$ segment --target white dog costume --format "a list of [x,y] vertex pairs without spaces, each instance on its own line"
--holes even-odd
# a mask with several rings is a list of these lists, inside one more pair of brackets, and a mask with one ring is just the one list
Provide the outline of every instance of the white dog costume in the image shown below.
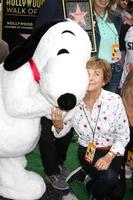
[[88,35],[79,25],[72,21],[66,20],[52,23],[42,27],[37,30],[21,45],[12,51],[4,62],[0,67],[0,113],[0,196],[1,196],[15,200],[33,200],[38,199],[42,196],[46,189],[44,181],[39,175],[34,172],[28,171],[25,168],[27,164],[25,157],[25,155],[32,151],[38,142],[40,134],[40,117],[43,116],[50,118],[51,108],[57,106],[66,111],[70,110],[66,120],[67,120],[73,116],[75,108],[81,101],[83,99],[87,89],[88,83],[88,76],[86,68],[86,61],[90,58],[91,46]]

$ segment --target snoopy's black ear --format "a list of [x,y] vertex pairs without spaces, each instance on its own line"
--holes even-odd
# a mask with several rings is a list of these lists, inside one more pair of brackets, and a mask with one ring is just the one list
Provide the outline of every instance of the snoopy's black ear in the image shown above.
[[65,20],[57,20],[50,23],[43,25],[39,28],[34,31],[33,32],[29,38],[23,42],[23,43],[12,50],[5,60],[4,63],[4,69],[8,71],[12,71],[17,69],[27,62],[32,57],[37,46],[42,36],[46,33],[49,28],[56,24],[60,22],[67,21]]

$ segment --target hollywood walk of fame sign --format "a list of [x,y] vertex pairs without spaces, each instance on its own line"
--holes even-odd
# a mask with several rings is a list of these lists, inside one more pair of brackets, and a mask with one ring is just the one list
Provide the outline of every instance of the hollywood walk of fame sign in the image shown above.
[[9,45],[10,50],[11,50],[15,47],[23,42],[24,42],[25,39],[29,37],[29,36],[32,32],[33,28],[39,9],[43,3],[45,1],[43,0],[1,0],[2,4],[2,39],[4,39]]
[[69,18],[78,23],[88,34],[91,40],[92,46],[92,52],[96,52],[96,45],[95,34],[94,27],[93,16],[92,9],[91,0],[62,0],[63,9],[64,13],[64,17]]

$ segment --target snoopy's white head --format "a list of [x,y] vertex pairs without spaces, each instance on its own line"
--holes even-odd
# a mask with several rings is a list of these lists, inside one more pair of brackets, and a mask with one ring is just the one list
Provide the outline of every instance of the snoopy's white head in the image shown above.
[[[22,66],[27,62],[32,63],[36,66],[36,70],[38,73],[38,82],[40,89],[40,91],[47,100],[50,103],[51,107],[58,107],[63,110],[66,111],[72,110],[74,108],[81,102],[84,97],[87,90],[88,84],[88,74],[86,68],[86,63],[90,57],[91,49],[91,43],[89,38],[87,32],[82,29],[78,24],[70,20],[65,20],[43,26],[33,33],[29,39],[21,46],[16,51],[17,55],[13,52],[5,62],[5,69],[9,71],[15,70]],[[11,64],[13,65],[8,65],[13,58],[14,57],[18,58],[18,60]],[[33,80],[34,82],[35,75],[33,71]],[[26,54],[23,53],[26,52]]]

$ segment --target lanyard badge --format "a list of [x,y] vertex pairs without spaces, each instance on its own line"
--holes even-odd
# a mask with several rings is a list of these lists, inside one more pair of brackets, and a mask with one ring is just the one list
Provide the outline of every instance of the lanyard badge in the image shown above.
[[92,143],[89,143],[85,154],[85,160],[90,163],[92,163],[95,155],[96,149],[96,145]]
[[119,44],[113,44],[112,47],[112,60],[114,61],[118,61],[120,58],[121,54],[119,48]]

